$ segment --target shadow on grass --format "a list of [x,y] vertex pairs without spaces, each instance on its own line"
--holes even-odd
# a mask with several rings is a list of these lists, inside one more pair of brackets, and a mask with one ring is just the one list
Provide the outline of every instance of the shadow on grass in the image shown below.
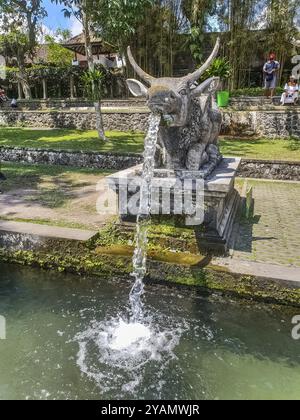
[[288,150],[293,151],[300,151],[300,139],[295,138],[297,137],[292,137],[287,147]]
[[258,146],[260,147],[265,146],[267,147],[269,140],[265,139],[242,139],[230,138],[228,139],[222,139],[220,143],[222,152],[223,154],[228,155],[243,157],[244,156],[250,156],[254,154]]
[[79,198],[77,189],[82,189],[80,192],[80,199],[90,194],[90,189],[82,190],[93,184],[87,180],[78,178],[78,175],[99,175],[100,179],[109,173],[102,171],[94,171],[87,169],[65,168],[67,167],[44,165],[31,165],[3,164],[2,170],[6,177],[6,181],[1,182],[1,188],[4,193],[12,194],[3,196],[4,201],[7,206],[24,203],[24,205],[31,203],[35,203],[43,207],[52,208],[52,209],[62,207],[68,202],[74,199]]

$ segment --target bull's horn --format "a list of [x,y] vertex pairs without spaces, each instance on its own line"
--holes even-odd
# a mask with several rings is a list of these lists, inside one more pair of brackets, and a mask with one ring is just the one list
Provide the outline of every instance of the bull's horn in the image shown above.
[[142,70],[136,62],[132,55],[130,45],[127,50],[128,57],[131,64],[134,70],[142,80],[143,80],[151,85],[152,81],[156,79],[155,78],[148,74],[143,70]]
[[198,69],[195,72],[184,77],[184,79],[191,83],[191,84],[198,80],[203,73],[209,68],[211,64],[217,56],[219,51],[220,45],[220,38],[218,38],[216,44],[212,53],[205,63]]

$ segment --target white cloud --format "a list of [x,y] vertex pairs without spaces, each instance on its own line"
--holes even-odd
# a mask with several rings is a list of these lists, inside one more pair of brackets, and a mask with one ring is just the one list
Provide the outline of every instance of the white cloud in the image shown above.
[[70,18],[71,24],[70,29],[72,33],[73,36],[79,35],[83,30],[82,24],[73,16]]

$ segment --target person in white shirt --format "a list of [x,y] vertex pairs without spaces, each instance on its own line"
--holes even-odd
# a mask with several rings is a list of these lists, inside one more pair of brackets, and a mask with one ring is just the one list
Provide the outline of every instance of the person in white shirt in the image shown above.
[[278,75],[280,68],[280,64],[276,59],[276,54],[274,53],[270,53],[269,58],[269,59],[265,64],[263,68],[264,77],[265,83],[265,93],[266,97],[271,97],[271,101],[274,96],[274,93],[277,85],[277,81]]
[[297,104],[298,100],[299,92],[299,86],[295,77],[294,76],[290,76],[289,82],[287,82],[284,88],[284,92],[282,95],[281,99],[281,103],[282,105],[289,104]]

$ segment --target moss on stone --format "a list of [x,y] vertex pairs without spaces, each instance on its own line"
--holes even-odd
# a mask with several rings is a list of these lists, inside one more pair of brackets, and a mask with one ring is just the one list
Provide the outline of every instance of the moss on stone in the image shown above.
[[[155,226],[150,229],[155,238],[150,238],[147,280],[187,286],[199,287],[248,298],[300,306],[300,289],[275,280],[237,274],[222,266],[214,265],[209,265],[210,258],[190,251],[188,245],[186,249],[175,240],[181,240],[182,234],[190,235],[186,228],[182,230],[173,226],[162,227],[164,234],[160,237],[158,233],[162,226]],[[100,231],[98,236],[85,243],[79,242],[50,239],[37,250],[33,251],[10,251],[6,249],[0,249],[0,260],[19,264],[80,274],[94,275],[104,278],[114,277],[123,279],[128,277],[132,271],[132,261],[134,232],[130,229],[124,229],[113,222]],[[169,240],[170,249],[165,247]],[[170,240],[172,234],[175,242]]]

